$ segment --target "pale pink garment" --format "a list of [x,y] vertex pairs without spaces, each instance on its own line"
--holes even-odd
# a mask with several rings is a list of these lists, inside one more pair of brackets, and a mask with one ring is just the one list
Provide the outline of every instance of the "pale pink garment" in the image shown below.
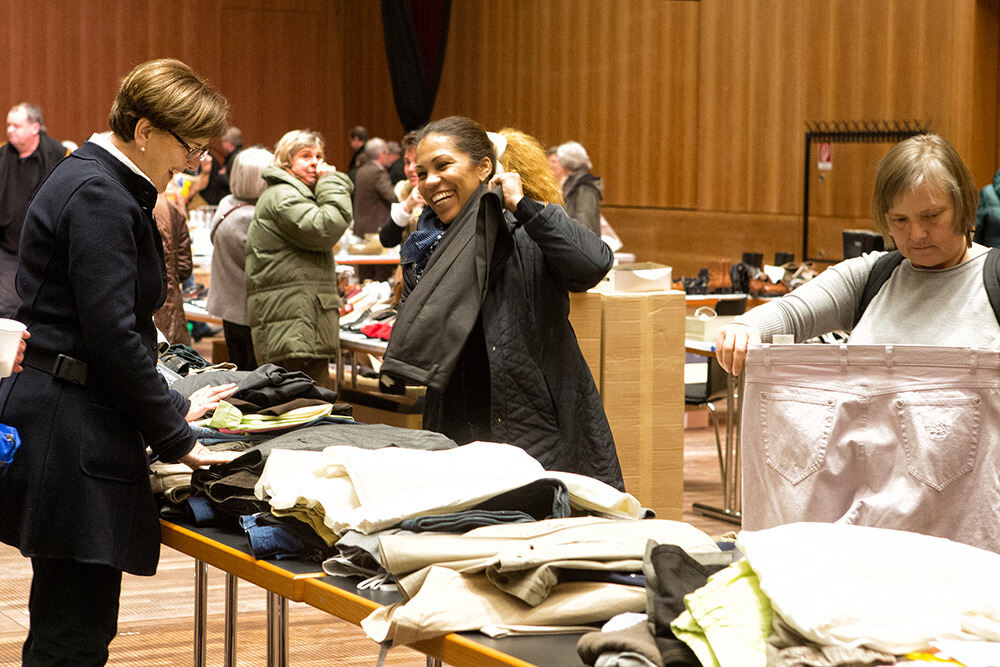
[[993,349],[915,346],[819,345],[760,345],[749,349],[743,394],[742,429],[743,529],[756,530],[797,521],[840,522],[905,530],[944,537],[1000,553],[1000,351]]

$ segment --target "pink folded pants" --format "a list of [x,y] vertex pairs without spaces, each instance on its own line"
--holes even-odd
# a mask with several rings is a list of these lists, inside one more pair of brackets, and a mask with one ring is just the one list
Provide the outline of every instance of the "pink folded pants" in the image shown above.
[[1000,351],[991,349],[915,346],[817,345],[760,345],[748,350],[742,413],[742,457],[743,529],[756,530],[796,521],[839,522],[898,529],[940,536],[1000,553]]

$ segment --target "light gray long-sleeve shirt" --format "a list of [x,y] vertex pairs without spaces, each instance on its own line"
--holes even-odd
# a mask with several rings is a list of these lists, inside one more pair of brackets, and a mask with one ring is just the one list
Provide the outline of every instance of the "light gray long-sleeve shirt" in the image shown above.
[[882,252],[875,252],[847,260],[829,268],[784,297],[750,310],[735,321],[757,328],[763,342],[770,342],[774,334],[793,334],[797,343],[834,330],[851,331],[849,342],[856,344],[907,344],[992,347],[1000,343],[1000,326],[989,302],[982,277],[987,248],[974,243],[966,261],[953,267],[937,270],[916,268],[905,258],[872,300],[856,327],[851,327],[870,271]]

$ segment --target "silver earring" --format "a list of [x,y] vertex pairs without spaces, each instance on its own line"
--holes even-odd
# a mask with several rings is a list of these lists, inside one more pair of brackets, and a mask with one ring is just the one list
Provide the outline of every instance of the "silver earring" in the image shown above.
[[145,146],[141,146],[140,149],[141,152],[145,152],[146,148]]

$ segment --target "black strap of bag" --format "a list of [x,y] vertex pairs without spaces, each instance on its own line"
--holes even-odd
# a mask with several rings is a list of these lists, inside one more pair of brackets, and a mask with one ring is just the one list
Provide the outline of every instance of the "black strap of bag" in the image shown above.
[[[874,297],[888,280],[904,258],[897,249],[880,257],[874,264],[865,284],[857,311],[854,320],[854,327],[858,324],[863,314]],[[1000,324],[1000,248],[990,248],[985,261],[983,271],[984,286],[996,319]]]

